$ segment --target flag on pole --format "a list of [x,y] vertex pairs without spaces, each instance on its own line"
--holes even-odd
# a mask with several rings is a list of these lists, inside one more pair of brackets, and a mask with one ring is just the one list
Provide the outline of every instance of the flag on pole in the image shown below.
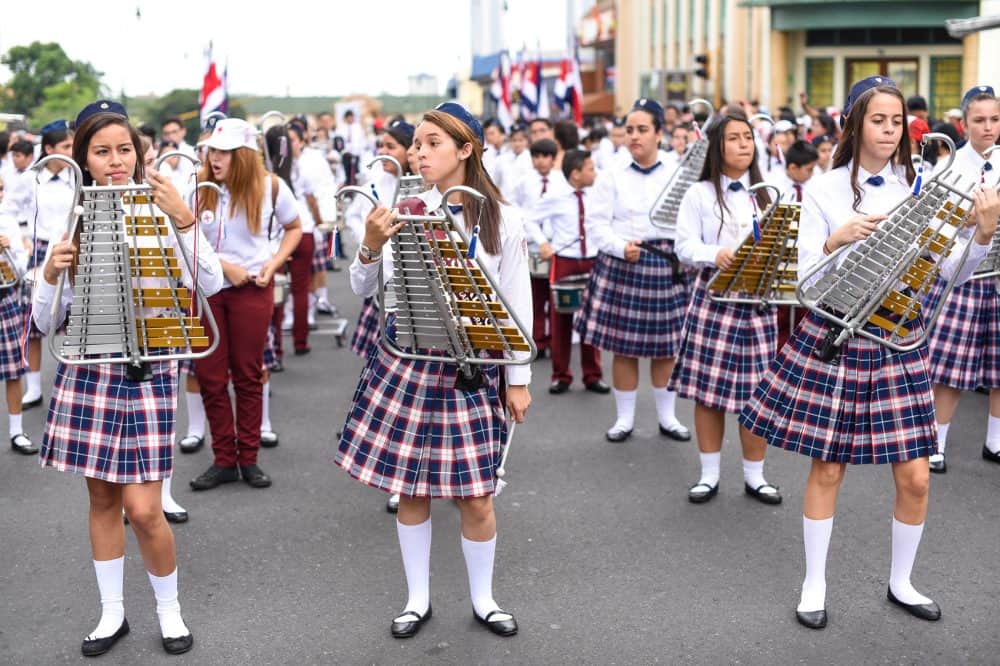
[[534,62],[527,64],[522,80],[521,96],[522,102],[522,108],[525,112],[525,117],[529,119],[534,118],[548,118],[550,114],[548,96],[542,77],[542,60],[540,49]]
[[578,126],[582,125],[583,115],[582,109],[583,99],[582,83],[580,78],[579,65],[578,59],[572,54],[568,54],[562,59],[560,75],[554,90],[556,102],[560,109],[565,112],[567,108],[571,109],[574,120]]
[[510,84],[511,72],[511,63],[507,51],[501,51],[499,63],[494,75],[494,80],[491,90],[491,96],[497,105],[497,119],[503,127],[505,131],[509,131],[513,123],[513,119],[511,103],[511,88]]
[[226,112],[227,98],[225,83],[226,72],[221,79],[217,72],[215,63],[212,54],[212,47],[211,42],[208,49],[208,67],[203,79],[203,84],[199,98],[199,102],[201,123],[204,125],[206,119],[209,114],[216,111]]

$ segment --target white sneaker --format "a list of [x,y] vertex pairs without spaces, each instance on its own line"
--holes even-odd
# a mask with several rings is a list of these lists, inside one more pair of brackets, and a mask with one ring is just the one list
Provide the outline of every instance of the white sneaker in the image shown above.
[[293,318],[285,317],[282,321],[282,326],[281,324],[282,331],[287,332],[292,330],[293,326]]
[[316,306],[316,312],[324,315],[335,316],[338,310],[326,299],[317,299]]

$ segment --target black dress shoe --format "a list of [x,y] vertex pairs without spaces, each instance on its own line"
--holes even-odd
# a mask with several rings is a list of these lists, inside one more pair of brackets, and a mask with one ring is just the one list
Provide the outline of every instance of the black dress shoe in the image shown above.
[[424,623],[430,619],[432,615],[432,609],[429,605],[427,610],[422,617],[414,611],[406,611],[397,617],[413,617],[413,620],[401,621],[394,620],[391,625],[391,632],[393,637],[398,638],[408,638],[417,634]]
[[560,381],[553,381],[550,385],[548,391],[551,394],[563,394],[569,391],[570,385],[568,382]]
[[663,426],[662,424],[659,424],[659,430],[661,434],[676,441],[691,441],[691,434],[689,429],[679,424],[675,424],[668,428]]
[[162,638],[162,644],[165,651],[170,654],[174,655],[188,652],[193,647],[193,634],[189,634],[180,637]]
[[20,433],[10,438],[11,448],[15,451],[24,455],[31,455],[38,452],[37,446],[28,438],[26,434]]
[[226,468],[215,466],[213,463],[205,472],[195,479],[190,482],[191,488],[197,491],[211,489],[216,487],[221,484],[237,481],[240,477],[239,472],[236,467]]
[[588,391],[600,394],[608,394],[611,390],[610,386],[602,380],[598,380],[586,384],[585,388]]
[[272,431],[262,431],[260,437],[260,446],[264,448],[273,448],[278,446],[279,442],[279,438],[277,434]]
[[985,460],[996,463],[1000,463],[1000,452],[995,453],[991,451],[985,444],[982,450],[982,458]]
[[26,402],[22,402],[21,406],[22,410],[30,409],[41,405],[43,398],[40,394],[39,397],[33,400]]
[[243,466],[239,467],[240,474],[245,482],[252,487],[257,488],[265,488],[270,487],[272,482],[270,477],[263,472],[256,464]]
[[164,511],[164,515],[167,521],[174,524],[185,523],[189,521],[189,516],[187,511],[174,512],[170,512]]
[[400,496],[396,494],[392,494],[388,500],[387,499],[386,510],[387,512],[393,514],[398,514]]
[[942,453],[939,460],[935,460],[933,455],[929,460],[929,472],[942,474],[947,472],[947,465],[945,456]]
[[688,498],[691,503],[705,503],[712,499],[718,492],[718,483],[713,486],[708,486],[707,484],[699,482],[690,488],[688,494]]
[[269,367],[269,371],[273,373],[277,373],[284,372],[285,369],[283,365],[283,361],[279,358],[272,362]]
[[887,591],[887,597],[890,602],[899,606],[914,616],[921,619],[929,621],[936,621],[940,619],[941,615],[940,607],[933,601],[928,604],[907,604],[899,600],[893,593],[890,586]]
[[[745,493],[756,499],[762,503],[772,505],[782,504],[782,496],[778,491],[778,487],[768,483],[763,484],[754,489],[749,484],[745,483]],[[774,489],[774,492],[770,493],[761,492],[769,488]]]
[[293,351],[295,356],[301,356],[309,354],[311,351],[311,347],[306,347],[302,348],[297,348]]
[[605,433],[606,439],[610,442],[614,442],[616,443],[625,441],[630,437],[633,431],[632,429],[624,430],[617,428],[613,428]]
[[818,611],[796,611],[796,618],[801,625],[811,629],[820,629],[825,628],[827,621],[827,614],[825,608]]
[[186,454],[195,453],[203,447],[205,443],[205,438],[203,437],[186,436],[179,441],[179,448],[181,452]]
[[97,656],[107,653],[119,639],[129,633],[130,629],[127,620],[123,618],[123,622],[115,633],[107,637],[92,639],[85,639],[82,644],[81,649],[83,655],[88,657]]
[[[480,617],[474,610],[473,615],[477,622],[487,627],[492,633],[506,637],[516,635],[518,628],[515,618],[509,613],[499,609],[490,612],[485,618]],[[503,619],[491,620],[491,618],[497,614],[510,615],[509,619]]]

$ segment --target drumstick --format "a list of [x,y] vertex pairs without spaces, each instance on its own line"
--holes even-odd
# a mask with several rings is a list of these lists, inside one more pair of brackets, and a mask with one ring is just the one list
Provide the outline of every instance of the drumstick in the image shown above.
[[496,471],[497,481],[495,487],[494,495],[499,496],[503,489],[506,487],[507,483],[503,478],[506,472],[505,466],[510,449],[516,423],[511,420],[506,443],[501,459],[500,463]]

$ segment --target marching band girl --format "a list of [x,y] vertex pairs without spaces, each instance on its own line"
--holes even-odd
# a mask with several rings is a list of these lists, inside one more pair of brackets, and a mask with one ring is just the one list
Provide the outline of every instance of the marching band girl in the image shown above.
[[[294,195],[282,180],[266,172],[260,158],[256,130],[244,120],[229,118],[219,121],[205,143],[209,156],[198,180],[214,182],[223,188],[222,202],[214,191],[208,188],[199,198],[200,213],[218,210],[218,216],[203,227],[219,255],[225,278],[222,290],[208,299],[219,330],[219,345],[210,356],[196,361],[195,366],[212,437],[213,465],[190,484],[194,490],[204,490],[241,479],[254,488],[270,487],[272,481],[257,464],[262,416],[263,357],[273,308],[272,277],[276,268],[284,264],[302,237]],[[268,238],[268,225],[283,226],[284,234],[278,250],[273,254]],[[233,402],[228,392],[231,381],[235,395],[235,423]]]
[[[1000,463],[1000,300],[994,278],[969,281],[955,288],[949,295],[937,322],[928,339],[931,378],[935,400],[938,451],[929,457],[930,471],[940,473],[946,472],[945,450],[948,431],[963,391],[971,391],[982,385],[990,389],[990,404],[986,440],[982,452],[984,460]],[[957,151],[951,172],[961,174],[963,188],[970,183],[980,183],[985,187],[996,188],[1000,174],[1000,158],[984,159],[983,154],[994,145],[1000,133],[1000,105],[991,86],[977,86],[968,91],[963,98],[962,111],[969,142]],[[936,302],[939,296],[933,291],[927,301]],[[939,279],[934,289],[940,289],[943,284]]]
[[[26,455],[37,453],[38,449],[24,432],[22,421],[22,392],[21,377],[25,374],[26,366],[23,359],[22,340],[24,318],[19,291],[23,284],[0,289],[0,377],[5,383],[5,394],[8,411],[10,443],[13,450]],[[7,250],[13,260],[10,270],[24,274],[28,261],[28,253],[18,222],[10,215],[0,212],[0,252]],[[2,203],[5,188],[4,181],[0,178],[0,203]]]
[[[661,434],[678,441],[689,441],[690,433],[675,417],[675,394],[667,386],[681,342],[684,313],[688,304],[686,283],[675,255],[672,261],[661,255],[673,255],[674,242],[667,231],[654,227],[649,220],[649,212],[673,172],[660,162],[659,149],[663,119],[662,107],[653,100],[639,99],[626,117],[627,145],[632,161],[626,165],[602,172],[595,183],[593,199],[604,203],[587,220],[586,232],[599,251],[577,323],[582,342],[613,353],[613,385],[618,417],[605,436],[611,442],[625,441],[633,431],[640,358],[650,358],[651,378]],[[650,245],[655,252],[641,248],[640,244]]]
[[[509,636],[518,632],[514,615],[500,609],[493,597],[492,582],[496,535],[496,521],[492,501],[496,481],[495,474],[508,428],[504,408],[516,422],[522,422],[531,400],[528,388],[531,371],[529,366],[506,367],[506,405],[501,403],[499,367],[484,365],[485,387],[466,390],[455,388],[457,365],[399,359],[377,344],[372,351],[357,388],[335,461],[357,480],[401,496],[397,524],[409,596],[403,611],[393,621],[390,632],[397,638],[413,637],[430,617],[429,566],[431,543],[431,498],[454,498],[461,513],[462,541],[475,619],[497,635]],[[436,188],[419,196],[432,209],[440,203],[440,193],[461,184],[482,192],[487,198],[481,203],[462,196],[463,212],[455,213],[468,230],[474,219],[481,228],[478,257],[522,322],[530,327],[531,307],[527,260],[521,220],[515,209],[505,203],[482,165],[483,139],[481,124],[460,104],[448,102],[425,114],[414,136],[422,177]],[[396,222],[397,213],[380,205],[367,217],[364,241],[351,268],[352,289],[361,297],[376,293],[383,252],[389,253],[388,240],[402,225]],[[392,279],[391,263],[383,278]]]
[[[927,511],[929,480],[927,457],[936,449],[934,417],[926,348],[896,353],[860,336],[851,337],[840,347],[838,363],[823,362],[815,353],[830,329],[816,314],[809,314],[773,361],[740,417],[740,423],[772,444],[813,458],[805,492],[803,524],[806,572],[796,616],[803,626],[822,629],[827,623],[825,565],[838,493],[847,464],[891,464],[897,493],[892,522],[891,565],[887,598],[917,617],[935,621],[941,616],[938,605],[915,589],[910,579]],[[802,207],[798,246],[798,269],[803,276],[829,253],[869,236],[897,203],[911,195],[909,183],[914,176],[906,133],[904,99],[894,83],[885,77],[871,77],[853,85],[844,110],[846,126],[834,159],[834,168],[809,185]],[[976,229],[967,262],[957,277],[958,284],[966,280],[989,249],[1000,207],[996,194],[988,188],[975,194]],[[938,265],[943,276],[954,275],[962,252],[954,251]],[[921,329],[919,317],[909,326],[916,335]],[[885,336],[883,330],[871,325],[870,332]]]
[[[777,316],[772,308],[762,311],[757,305],[715,302],[708,297],[707,284],[717,269],[727,270],[733,263],[735,250],[751,232],[758,216],[771,200],[761,190],[750,196],[748,188],[763,181],[757,165],[754,131],[743,114],[725,116],[712,125],[708,132],[708,154],[698,182],[687,191],[681,203],[677,220],[677,253],[683,261],[701,269],[685,322],[685,335],[670,384],[679,396],[695,401],[695,426],[701,462],[701,478],[688,492],[691,503],[706,503],[717,493],[726,413],[739,413],[758,384],[777,348]],[[763,471],[766,442],[741,427],[745,492],[765,504],[779,504],[782,499],[777,487],[765,481]]]
[[[161,481],[171,475],[177,365],[172,361],[150,363],[152,380],[138,382],[128,377],[125,364],[58,365],[40,456],[42,465],[85,474],[90,501],[90,535],[102,606],[102,620],[83,642],[82,652],[89,657],[107,652],[130,629],[124,614],[123,589],[125,535],[122,520],[123,507],[135,533],[153,587],[164,649],[173,655],[190,649],[194,640],[181,616],[177,590],[177,571],[174,538],[161,510]],[[76,118],[72,157],[83,169],[85,185],[110,182],[117,185],[143,181],[142,148],[138,133],[130,126],[123,106],[102,100],[85,107]],[[222,287],[222,267],[204,237],[198,239],[198,255],[194,255],[195,219],[168,178],[152,172],[146,176],[160,210],[172,219],[181,238],[170,231],[167,238],[177,254],[182,241],[190,257],[197,256],[199,286],[208,295]],[[64,287],[58,315],[53,320],[51,310],[60,273],[77,270],[77,238],[51,243],[34,296],[33,317],[40,331],[47,334],[59,327],[73,300],[71,286]],[[191,282],[184,265],[185,281]]]

